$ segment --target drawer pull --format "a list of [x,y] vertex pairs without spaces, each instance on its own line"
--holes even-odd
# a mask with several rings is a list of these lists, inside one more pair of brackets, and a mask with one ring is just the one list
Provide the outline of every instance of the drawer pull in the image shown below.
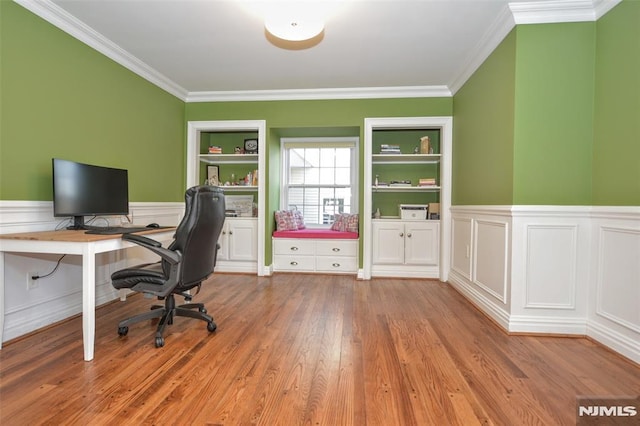
[[408,238],[411,238],[412,236],[411,232],[410,234],[409,232],[407,235]]
[[340,267],[340,264],[338,263],[333,263],[332,266],[338,268],[336,267]]
[[289,249],[292,251],[297,251],[298,249],[298,247],[293,246]]
[[298,262],[294,261],[290,262],[290,265],[295,266],[299,265],[298,264]]
[[332,248],[332,251],[335,252],[339,252],[340,250],[340,248]]
[[400,233],[399,236],[402,237],[404,236],[404,233]]

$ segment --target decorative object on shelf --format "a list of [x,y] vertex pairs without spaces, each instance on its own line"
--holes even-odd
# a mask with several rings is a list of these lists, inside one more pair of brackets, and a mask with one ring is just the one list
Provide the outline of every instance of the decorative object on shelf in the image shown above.
[[253,138],[249,138],[244,140],[244,153],[247,154],[257,154],[258,152],[258,139]]
[[393,187],[410,187],[411,185],[411,180],[393,180],[391,181],[390,182],[390,186]]
[[424,187],[425,186],[435,186],[436,184],[436,179],[434,178],[420,178],[419,181],[418,186]]
[[211,154],[222,154],[222,148],[218,146],[209,146],[208,149],[208,153]]
[[420,152],[419,146],[418,148],[417,145],[414,149],[413,154],[419,154]]
[[234,153],[237,154],[242,154],[243,152],[241,147],[237,146],[234,149]]
[[373,218],[378,219],[382,218],[381,217],[381,213],[379,208],[376,208],[376,209],[373,215]]
[[215,165],[208,165],[207,168],[207,184],[210,185],[214,186],[218,186],[220,185],[219,176],[219,166]]
[[433,149],[430,143],[430,137],[428,136],[424,136],[420,138],[420,153],[423,154],[433,154]]
[[399,145],[381,144],[380,149],[380,154],[401,154],[401,151]]
[[429,219],[434,220],[439,220],[440,218],[440,203],[429,203],[428,206]]

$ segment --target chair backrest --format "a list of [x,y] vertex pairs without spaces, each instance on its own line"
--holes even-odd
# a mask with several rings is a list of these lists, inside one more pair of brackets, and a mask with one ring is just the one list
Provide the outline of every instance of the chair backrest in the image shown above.
[[[189,188],[185,194],[185,213],[183,218],[176,230],[174,242],[168,248],[182,253],[181,279],[176,289],[186,290],[196,286],[213,272],[215,266],[217,254],[217,244],[225,219],[225,200],[223,192],[219,187],[205,185]],[[169,265],[163,265],[166,271]]]

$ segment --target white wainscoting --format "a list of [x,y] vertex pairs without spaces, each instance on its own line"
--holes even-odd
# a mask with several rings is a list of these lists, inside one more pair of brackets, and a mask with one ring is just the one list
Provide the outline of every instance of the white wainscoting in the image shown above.
[[[81,259],[77,256],[65,256],[56,272],[50,276],[37,281],[38,287],[28,290],[27,285],[27,275],[33,272],[43,275],[52,271],[60,258],[60,255],[6,253],[5,258],[4,278],[5,282],[5,319],[3,341],[9,340],[82,312],[81,283]],[[68,225],[67,221],[53,217],[52,202],[14,201],[0,201],[0,234],[54,230]],[[111,286],[110,277],[111,273],[128,265],[158,259],[142,248],[132,248],[123,251],[100,254],[96,259],[96,304],[100,305],[118,298],[117,291]],[[184,214],[184,203],[130,203],[130,216],[134,224],[142,226],[154,222],[164,225],[177,225]],[[123,217],[109,217],[105,219],[112,225],[119,225],[127,219]]]
[[542,206],[453,206],[452,211],[452,238],[450,283],[489,316],[508,331],[542,333],[587,335],[635,361],[640,363],[640,207]]

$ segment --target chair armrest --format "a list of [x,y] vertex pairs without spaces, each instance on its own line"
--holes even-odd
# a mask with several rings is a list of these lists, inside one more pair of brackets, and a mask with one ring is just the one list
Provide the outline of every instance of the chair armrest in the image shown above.
[[122,240],[128,241],[134,243],[151,251],[155,253],[168,262],[172,265],[175,265],[179,263],[181,259],[181,254],[177,252],[163,248],[161,243],[157,241],[141,235],[129,234],[122,234]]

